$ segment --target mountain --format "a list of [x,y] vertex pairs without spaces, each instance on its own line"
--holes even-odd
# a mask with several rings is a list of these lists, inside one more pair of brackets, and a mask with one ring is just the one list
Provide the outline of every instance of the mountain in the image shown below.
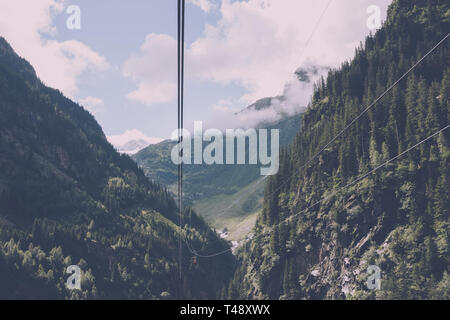
[[112,144],[119,153],[124,153],[130,155],[135,154],[149,145],[161,142],[163,139],[149,137],[140,131],[136,129],[127,130],[121,134],[117,135],[111,135],[107,136],[107,140]]
[[[180,236],[193,248],[206,253],[226,250],[229,246],[207,224],[190,209],[185,211],[182,232],[178,227],[178,217],[176,203],[165,188],[148,180],[129,156],[118,153],[108,141],[94,117],[78,105],[65,97],[58,91],[47,87],[38,79],[31,65],[15,53],[6,40],[0,37],[0,160],[0,299],[119,299],[214,298],[228,280],[233,271],[234,259],[230,253],[213,260],[204,260],[192,264],[192,254],[184,243],[181,259],[183,280],[179,279],[178,243]],[[81,290],[70,291],[65,285],[68,275],[65,270],[71,265],[80,266],[82,273]]]
[[[279,173],[267,181],[262,213],[258,216],[252,239],[238,251],[239,266],[224,298],[240,299],[450,299],[449,255],[450,205],[449,197],[450,165],[450,117],[449,96],[450,84],[449,37],[397,84],[395,82],[447,35],[450,29],[450,5],[448,1],[430,0],[394,0],[389,8],[386,22],[357,49],[354,58],[328,74],[327,78],[320,82],[302,119],[301,129],[288,151],[281,156]],[[367,270],[380,270],[380,289],[367,287],[377,276]],[[366,108],[387,90],[386,94],[364,113]]]
[[[229,240],[243,240],[253,225],[256,214],[261,208],[264,188],[264,180],[260,173],[259,165],[184,165],[184,200],[189,204],[214,227],[221,230],[228,229]],[[167,140],[157,144],[151,145],[132,156],[137,163],[151,180],[165,185],[175,195],[177,191],[177,166],[173,164],[170,154],[176,142]],[[301,113],[285,114],[280,113],[275,121],[264,121],[256,128],[280,129],[280,145],[285,146],[291,143],[299,129]],[[251,114],[270,110],[274,99],[282,99],[282,97],[260,99],[240,112]]]
[[136,153],[148,146],[148,141],[141,139],[135,139],[129,141],[124,144],[117,147],[117,150],[119,153],[123,153],[131,155]]
[[263,98],[258,100],[254,103],[240,111],[239,113],[244,113],[250,111],[257,111],[266,110],[271,107],[272,103],[272,101],[277,100],[275,99],[282,100],[283,98],[283,96],[278,96],[276,97],[269,97]]

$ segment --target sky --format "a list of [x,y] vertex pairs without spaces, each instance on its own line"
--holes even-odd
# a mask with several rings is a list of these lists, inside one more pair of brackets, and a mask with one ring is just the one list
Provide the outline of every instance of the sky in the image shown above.
[[[18,53],[32,64],[41,80],[47,85],[59,89],[68,97],[82,105],[94,115],[113,144],[118,145],[137,138],[153,143],[169,138],[177,124],[177,41],[177,0],[0,0],[0,32]],[[234,128],[249,124],[250,119],[256,120],[259,115],[248,115],[237,120],[235,113],[261,98],[284,95],[289,98],[283,107],[306,106],[311,95],[313,83],[300,83],[293,73],[300,67],[309,70],[318,70],[314,80],[353,56],[355,49],[368,34],[377,28],[369,23],[379,7],[381,20],[385,19],[387,7],[392,0],[186,0],[185,123],[189,129],[197,119],[204,121],[206,127]],[[74,5],[80,9],[80,28],[69,28],[73,23],[74,11],[66,11]],[[266,113],[264,117],[274,116]]]

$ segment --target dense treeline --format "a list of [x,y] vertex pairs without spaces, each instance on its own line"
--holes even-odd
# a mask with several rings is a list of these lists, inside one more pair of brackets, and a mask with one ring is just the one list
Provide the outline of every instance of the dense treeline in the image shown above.
[[[450,232],[449,208],[450,128],[350,187],[340,190],[344,186],[448,125],[450,121],[449,97],[450,85],[449,38],[340,137],[330,145],[313,161],[302,167],[348,124],[443,38],[450,30],[450,6],[447,0],[395,0],[389,8],[387,21],[375,35],[367,37],[364,44],[356,50],[354,59],[333,70],[316,86],[312,100],[303,118],[302,129],[292,145],[282,153],[280,173],[268,181],[263,211],[255,228],[255,236],[259,240],[247,243],[239,255],[240,266],[224,296],[229,298],[316,299],[330,298],[365,299],[394,299],[450,298],[449,256]],[[369,265],[377,265],[382,271],[382,290],[368,290],[365,284],[368,277],[366,270]],[[311,208],[309,207],[322,199],[326,199]]]
[[[73,299],[100,298],[123,299],[214,298],[233,272],[233,258],[230,253],[215,260],[192,262],[192,255],[184,244],[182,259],[183,282],[179,280],[178,261],[178,241],[180,234],[176,204],[166,189],[149,181],[129,156],[119,155],[107,141],[99,125],[89,113],[57,91],[46,87],[40,82],[29,63],[18,57],[6,41],[0,36],[0,298]],[[183,231],[193,248],[212,252],[227,249],[228,245],[191,210],[186,210]],[[78,265],[82,271],[82,290],[68,290],[65,284],[69,275],[65,273],[69,265]]]

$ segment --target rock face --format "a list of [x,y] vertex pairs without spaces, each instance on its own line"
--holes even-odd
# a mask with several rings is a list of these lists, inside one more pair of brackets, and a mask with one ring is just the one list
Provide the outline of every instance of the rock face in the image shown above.
[[[375,35],[368,37],[351,62],[345,62],[339,70],[334,70],[316,89],[311,102],[303,117],[302,128],[287,154],[281,160],[280,173],[267,182],[263,209],[256,225],[254,240],[247,243],[238,253],[240,264],[226,296],[230,298],[285,299],[398,299],[450,298],[449,257],[449,233],[450,129],[442,132],[399,158],[380,167],[385,162],[450,124],[449,92],[450,84],[448,40],[429,56],[402,81],[340,137],[323,149],[325,145],[353,119],[442,39],[450,29],[450,5],[444,1],[415,1],[395,0],[389,8],[387,21]],[[367,282],[375,283],[377,275],[367,271],[380,269],[381,289],[369,289]],[[319,156],[308,162],[318,152]]]

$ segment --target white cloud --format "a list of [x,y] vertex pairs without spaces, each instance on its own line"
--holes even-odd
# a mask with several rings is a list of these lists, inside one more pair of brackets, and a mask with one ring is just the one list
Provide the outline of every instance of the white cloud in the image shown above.
[[86,108],[88,111],[95,115],[96,115],[104,111],[105,111],[105,105],[102,99],[90,96],[87,97],[82,99],[78,99],[79,104]]
[[213,109],[220,112],[227,112],[232,111],[232,102],[229,100],[221,99],[223,100],[219,100],[214,106],[213,104]]
[[205,127],[212,128],[218,128],[224,130],[228,128],[252,128],[256,127],[262,123],[275,123],[288,116],[292,116],[304,110],[309,103],[313,89],[314,84],[323,76],[328,72],[329,68],[325,66],[320,66],[312,65],[308,62],[292,76],[285,86],[282,95],[277,97],[263,99],[262,104],[266,107],[261,109],[251,108],[247,108],[243,110],[237,110],[231,106],[239,105],[239,101],[227,100],[221,100],[213,107],[213,118],[205,124]]
[[44,35],[54,35],[57,31],[52,21],[54,16],[62,12],[65,7],[65,1],[59,0],[0,0],[0,35],[6,38],[19,55],[23,56],[32,64],[41,80],[49,86],[59,89],[70,98],[74,97],[78,90],[78,78],[85,71],[92,68],[99,70],[106,70],[109,66],[105,58],[81,42],[73,40],[67,41],[60,41],[45,39]]
[[144,140],[148,142],[149,144],[153,144],[161,142],[163,139],[159,138],[149,137],[140,131],[136,129],[130,129],[132,130],[127,130],[123,133],[119,135],[114,135],[108,136],[108,141],[109,141],[114,145],[122,145],[132,140]]
[[[367,7],[373,4],[371,0],[349,1],[333,1],[317,29],[316,24],[329,0],[304,1],[292,0],[256,0],[238,1],[222,0],[220,11],[221,17],[215,25],[206,25],[203,35],[186,48],[186,76],[223,84],[238,83],[248,91],[241,99],[241,104],[250,103],[262,97],[281,95],[294,71],[300,66],[310,64],[334,67],[353,56],[355,48],[370,31],[367,27]],[[159,101],[164,102],[175,98],[176,72],[176,40],[169,36],[151,34],[146,38],[139,55],[131,58],[127,64],[129,73],[138,83],[138,89],[128,97],[151,104]],[[382,12],[386,12],[387,6],[392,0],[378,0]],[[314,30],[314,36],[307,42]]]
[[[243,98],[248,102],[267,96],[281,95],[286,81],[297,68],[309,60],[314,64],[336,66],[353,55],[355,47],[370,31],[366,25],[367,15],[366,10],[373,0],[351,1],[333,1],[318,27],[305,52],[302,53],[317,22],[329,0],[304,1],[292,0],[259,0],[237,1],[223,0],[220,11],[223,18],[215,25],[208,25],[203,35],[189,47],[189,59],[186,66],[187,72],[216,82],[227,84],[235,82],[240,83],[249,93]],[[391,0],[383,0],[378,2],[384,12]]]
[[212,1],[208,0],[187,0],[187,2],[197,6],[201,8],[203,11],[208,13],[216,8],[216,6]]
[[142,103],[148,105],[167,102],[177,96],[176,77],[177,43],[175,39],[167,35],[149,34],[140,49],[139,54],[134,55],[127,60],[123,67],[123,75],[130,77],[138,83],[138,88],[134,91],[128,94],[128,98]]
[[129,93],[127,96],[129,99],[137,101],[147,105],[151,105],[161,103],[168,102],[173,99],[177,90],[176,84],[172,82],[166,82],[156,83],[147,80],[139,84],[139,87],[134,91]]
[[301,68],[297,69],[285,86],[283,92],[283,100],[277,100],[279,99],[272,100],[272,107],[279,111],[281,113],[290,115],[295,114],[303,110],[307,106],[311,99],[315,82],[316,84],[322,76],[324,79],[331,68],[329,66],[317,65],[308,60],[303,63]]

